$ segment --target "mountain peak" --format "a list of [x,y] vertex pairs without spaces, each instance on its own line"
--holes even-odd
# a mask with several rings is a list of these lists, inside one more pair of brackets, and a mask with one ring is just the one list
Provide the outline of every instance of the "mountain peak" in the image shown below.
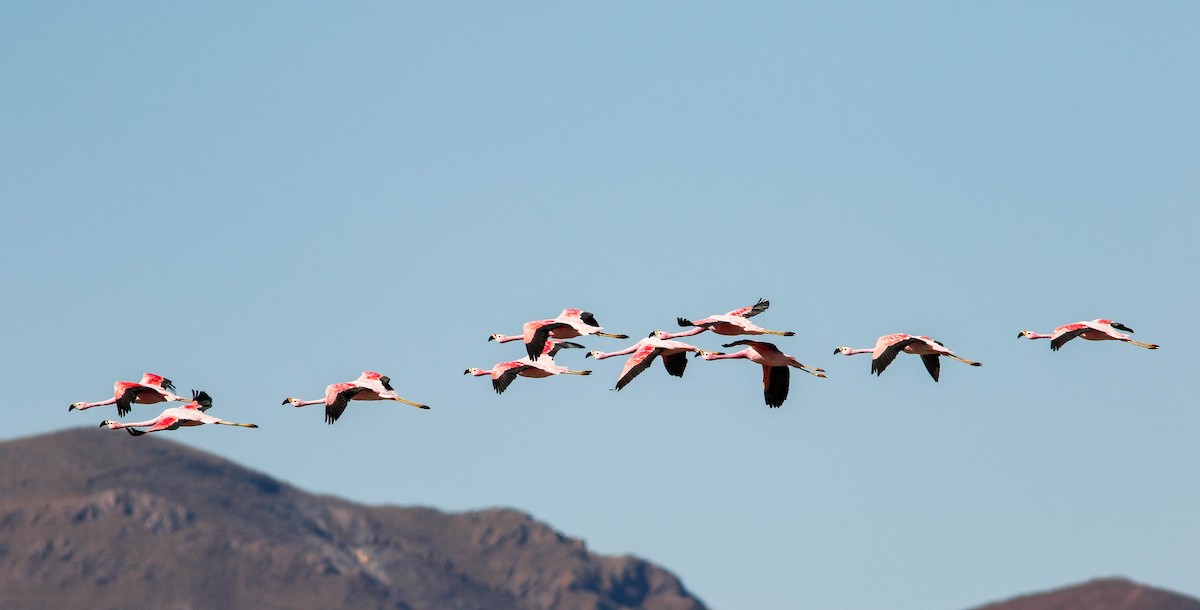
[[0,527],[5,543],[0,553],[0,604],[6,607],[303,608],[337,607],[506,609],[571,608],[702,610],[705,606],[670,572],[636,557],[596,555],[582,543],[519,511],[498,508],[454,514],[424,507],[364,506],[336,498],[313,495],[213,455],[154,437],[134,439],[83,428],[0,443],[0,488],[17,491],[0,497]]

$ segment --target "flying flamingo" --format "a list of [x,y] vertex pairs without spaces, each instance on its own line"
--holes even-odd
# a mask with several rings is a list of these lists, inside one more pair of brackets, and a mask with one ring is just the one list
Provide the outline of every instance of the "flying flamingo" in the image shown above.
[[407,400],[397,395],[391,386],[389,377],[371,371],[365,371],[355,381],[327,385],[324,398],[315,400],[301,400],[289,397],[284,400],[282,404],[290,404],[295,407],[301,407],[325,403],[325,422],[332,425],[344,412],[350,400],[393,400],[422,409],[429,409],[429,406]]
[[591,312],[568,308],[563,310],[558,317],[551,319],[537,320],[528,322],[523,325],[523,338],[526,345],[528,356],[532,361],[542,354],[546,340],[551,337],[562,339],[566,339],[589,335],[593,335],[621,339],[627,339],[628,335],[601,332],[601,328]]
[[689,330],[676,333],[668,333],[664,331],[655,331],[654,335],[661,339],[671,339],[695,335],[710,329],[714,333],[726,336],[749,335],[761,335],[766,334],[782,336],[793,336],[795,332],[769,330],[752,323],[748,319],[766,310],[770,304],[768,300],[760,299],[754,306],[739,308],[722,315],[715,315],[699,320],[691,321],[681,317],[676,320],[681,327],[694,327]]
[[146,372],[139,383],[123,381],[114,382],[114,397],[100,402],[77,402],[70,404],[68,410],[85,410],[93,407],[113,404],[117,405],[118,415],[122,417],[130,412],[133,403],[150,404],[167,401],[179,401],[188,402],[187,398],[173,394],[174,386],[170,380],[156,374]]
[[[580,349],[586,347],[581,344],[553,338],[548,338],[546,341],[542,351],[542,355],[556,356],[561,349],[573,348]],[[489,336],[488,341],[495,341],[499,343],[505,343],[514,341],[523,340],[523,336],[517,335],[506,335],[498,333],[494,333]]]
[[[142,422],[123,423],[111,420],[105,420],[101,422],[100,427],[107,427],[111,429],[126,429],[128,433],[134,436],[138,436],[151,432],[166,430],[173,430],[186,426],[197,426],[205,424],[229,425],[250,428],[258,428],[256,424],[239,423],[226,421],[204,413],[212,404],[212,399],[206,392],[193,390],[193,400],[185,405],[166,409],[153,419]],[[148,426],[148,430],[138,430],[134,428]]]
[[561,374],[580,375],[591,375],[591,370],[576,371],[561,366],[554,362],[552,357],[547,354],[534,360],[524,357],[518,360],[497,363],[491,369],[469,368],[464,371],[464,375],[469,374],[479,376],[491,375],[493,388],[497,394],[502,394],[518,376],[533,378],[543,378]]
[[640,340],[630,347],[614,352],[591,351],[584,355],[599,360],[622,355],[633,354],[625,363],[614,389],[619,391],[643,371],[650,367],[656,357],[661,356],[664,367],[671,376],[682,377],[687,365],[686,353],[691,352],[699,352],[700,348],[683,342],[659,339],[653,332],[649,337]]
[[936,383],[939,379],[940,371],[940,357],[945,356],[973,366],[981,366],[982,363],[972,361],[959,357],[941,343],[926,336],[915,336],[903,333],[884,335],[878,339],[874,348],[862,349],[839,347],[835,349],[835,354],[841,353],[848,356],[858,354],[869,353],[873,355],[871,369],[871,373],[880,375],[902,350],[906,353],[920,355],[927,370]]
[[773,408],[781,406],[788,396],[790,377],[790,367],[797,368],[816,377],[825,378],[824,370],[802,364],[793,357],[782,352],[772,343],[750,340],[739,340],[722,346],[727,348],[742,345],[748,346],[741,351],[729,354],[700,350],[695,354],[705,360],[738,359],[746,359],[763,366],[763,393],[766,404]]
[[1028,330],[1022,330],[1018,336],[1030,339],[1051,339],[1050,346],[1052,350],[1057,351],[1068,341],[1077,337],[1092,341],[1111,340],[1121,341],[1149,349],[1159,349],[1158,345],[1139,342],[1118,331],[1135,332],[1121,323],[1106,319],[1096,319],[1091,321],[1082,321],[1057,327],[1051,334],[1043,334]]

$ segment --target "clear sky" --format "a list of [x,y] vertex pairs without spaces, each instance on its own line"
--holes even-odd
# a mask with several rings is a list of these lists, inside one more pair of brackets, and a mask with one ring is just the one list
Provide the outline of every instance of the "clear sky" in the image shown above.
[[[304,488],[364,502],[466,509],[515,506],[606,553],[633,553],[667,566],[713,608],[961,609],[999,597],[1116,574],[1200,597],[1200,411],[1196,356],[1200,211],[1200,4],[1192,2],[578,3],[5,2],[0,7],[0,376],[5,439],[97,423],[115,411],[66,412],[69,402],[109,397],[112,383],[153,371],[214,396],[213,415],[262,427],[178,430],[169,438],[216,453]],[[777,411],[765,407],[756,365],[693,360],[681,381],[656,366],[619,393],[611,391],[623,359],[596,362],[566,351],[559,362],[595,375],[516,381],[502,397],[462,370],[521,356],[521,346],[484,340],[573,306],[594,312],[605,329],[634,336],[753,303],[770,298],[759,324],[798,333],[777,343],[803,362],[829,370],[826,380],[795,374],[790,399]],[[892,331],[931,335],[983,368],[947,361],[935,385],[915,357],[899,357],[882,377],[869,376],[869,357],[833,356],[835,346],[865,347]],[[320,408],[281,407],[284,396],[311,398],[367,369],[386,373],[402,396],[432,405],[430,412],[380,403],[354,403],[335,426],[324,425]],[[1016,333],[1099,316],[1123,321],[1162,350],[1076,340],[1057,353]],[[595,337],[587,347],[608,350],[631,343]],[[714,350],[723,340],[705,333],[693,343]],[[157,405],[136,408],[131,417],[156,415]]]

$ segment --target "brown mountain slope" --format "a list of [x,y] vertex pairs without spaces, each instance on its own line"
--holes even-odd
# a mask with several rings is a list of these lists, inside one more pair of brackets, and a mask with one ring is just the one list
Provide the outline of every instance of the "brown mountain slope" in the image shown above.
[[1108,578],[1095,580],[1077,585],[1051,591],[1023,596],[1009,600],[979,607],[974,610],[1200,610],[1200,601],[1163,590],[1157,589],[1119,578]]
[[103,430],[83,429],[0,443],[0,608],[174,608],[182,610],[246,608],[353,608],[523,610],[544,608],[618,610],[702,610],[705,606],[666,570],[634,557],[600,556],[525,514],[504,509],[452,514],[425,508],[369,507],[307,493],[214,456],[156,437],[133,438]]

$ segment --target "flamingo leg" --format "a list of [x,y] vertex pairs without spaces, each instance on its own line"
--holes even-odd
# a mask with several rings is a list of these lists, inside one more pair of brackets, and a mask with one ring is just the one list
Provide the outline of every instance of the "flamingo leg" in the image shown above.
[[1159,349],[1159,346],[1156,344],[1151,344],[1140,342],[1135,340],[1129,339],[1128,342],[1137,346],[1142,347],[1148,349]]
[[949,357],[969,365],[974,366],[981,366],[983,363],[968,360],[953,354],[943,354]]
[[209,422],[218,425],[226,425],[242,427],[249,428],[258,428],[258,425],[254,424],[242,423],[231,422],[220,420],[221,421]]
[[622,339],[629,339],[628,335],[620,334],[616,334],[601,332],[596,332],[595,335],[609,338]]
[[417,408],[424,409],[430,409],[429,406],[418,403],[411,401],[405,399],[397,396],[394,400],[413,406]]

